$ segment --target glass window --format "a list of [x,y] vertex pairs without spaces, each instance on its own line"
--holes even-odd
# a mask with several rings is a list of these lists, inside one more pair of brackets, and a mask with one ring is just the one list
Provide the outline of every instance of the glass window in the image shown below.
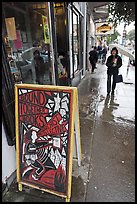
[[72,10],[73,9],[69,8],[69,43],[70,57],[70,74],[71,80],[73,77],[73,43],[72,28]]
[[73,8],[69,7],[69,40],[70,58],[70,75],[71,79],[75,77],[75,73],[79,70],[83,68],[83,49],[82,45],[83,41],[83,34],[81,28],[82,18],[78,12]]
[[74,73],[77,69],[78,71],[78,51],[79,47],[77,46],[79,46],[78,42],[79,44],[78,39],[78,17],[73,11],[73,42],[74,56]]
[[58,73],[58,77],[59,85],[68,85],[69,83],[69,74],[68,51],[69,50],[68,45],[67,30],[66,19],[65,2],[55,2],[54,5],[54,12],[56,21],[55,26],[56,33],[57,55],[58,55],[57,57]]
[[8,59],[12,74],[13,72],[15,77],[19,72],[21,77],[18,77],[18,81],[14,82],[30,83],[45,84],[52,84],[52,82],[54,71],[54,67],[53,58],[50,30],[49,7],[48,8],[49,2],[37,2],[39,3],[31,2],[21,2],[17,4],[16,2],[11,2],[15,5],[11,5],[8,1],[5,5],[3,2],[3,18],[4,18],[2,31],[4,40],[6,44],[6,50],[8,55]]

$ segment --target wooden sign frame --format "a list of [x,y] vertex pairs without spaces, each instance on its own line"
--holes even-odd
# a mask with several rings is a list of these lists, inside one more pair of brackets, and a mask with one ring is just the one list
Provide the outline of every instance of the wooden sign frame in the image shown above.
[[[16,153],[17,175],[18,188],[22,192],[22,185],[28,186],[66,198],[66,202],[70,201],[71,194],[72,172],[72,162],[74,151],[74,139],[75,141],[76,154],[78,159],[78,165],[81,166],[81,155],[80,132],[80,126],[78,108],[78,93],[76,87],[55,86],[45,85],[21,84],[15,84],[15,100],[16,132]],[[75,134],[73,133],[75,128]]]

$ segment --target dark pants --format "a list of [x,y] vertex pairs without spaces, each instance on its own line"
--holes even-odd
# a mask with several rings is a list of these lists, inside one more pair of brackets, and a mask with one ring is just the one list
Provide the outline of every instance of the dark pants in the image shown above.
[[106,59],[106,54],[103,54],[102,57],[102,63],[105,63]]
[[44,83],[44,73],[43,75],[38,73],[36,73],[36,82],[39,84],[43,85]]
[[35,174],[36,172],[36,176],[41,176],[44,172],[45,168],[43,164],[39,161],[38,160],[34,160],[36,161],[32,164],[31,165],[36,169]]
[[94,70],[96,66],[96,65],[95,61],[90,61],[90,63],[92,67],[92,72],[94,72]]
[[116,87],[116,80],[117,74],[109,74],[108,73],[107,84],[107,92],[109,93],[111,90],[111,81],[112,75],[113,75],[113,80],[112,87],[112,91],[113,93]]

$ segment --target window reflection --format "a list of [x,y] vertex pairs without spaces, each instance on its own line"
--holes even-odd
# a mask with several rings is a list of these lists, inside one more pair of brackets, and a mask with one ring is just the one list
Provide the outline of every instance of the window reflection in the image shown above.
[[[53,64],[52,59],[50,33],[48,9],[48,2],[41,2],[37,3],[29,2],[23,2],[17,4],[13,2],[11,2],[15,5],[10,5],[10,3],[6,2],[3,8],[3,16],[5,23],[3,20],[3,37],[5,41],[9,64],[12,73],[14,69],[14,76],[16,73],[20,73],[20,82],[25,83],[41,83],[37,79],[38,77],[36,71],[36,67],[40,66],[39,67],[41,71],[38,76],[44,76],[43,83],[41,84],[52,84]],[[34,53],[37,49],[40,53],[40,57],[43,61],[42,68],[40,63],[34,63]],[[11,28],[15,25],[15,31]],[[17,82],[15,78],[15,83],[18,82],[19,84],[19,79]],[[8,30],[12,31],[9,34]],[[8,18],[8,25],[6,22]]]
[[75,13],[73,11],[73,43],[74,57],[74,72],[78,70],[79,66],[79,16]]

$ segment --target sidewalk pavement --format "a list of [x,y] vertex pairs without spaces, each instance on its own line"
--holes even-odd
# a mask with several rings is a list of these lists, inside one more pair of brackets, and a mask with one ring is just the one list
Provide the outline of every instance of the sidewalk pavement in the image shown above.
[[[80,120],[81,134],[82,156],[82,163],[79,168],[75,159],[73,162],[72,185],[72,191],[71,202],[135,202],[135,67],[131,66],[127,70],[128,59],[123,56],[123,65],[120,72],[122,73],[124,81],[125,82],[117,84],[115,95],[107,97],[106,84],[107,86],[107,76],[106,71],[107,69],[105,65],[98,64],[95,70],[96,73],[89,73],[89,71],[78,86],[79,100]],[[3,202],[65,202],[65,199],[59,197],[48,193],[26,187],[25,186],[22,192],[18,192],[16,180],[3,198]]]

